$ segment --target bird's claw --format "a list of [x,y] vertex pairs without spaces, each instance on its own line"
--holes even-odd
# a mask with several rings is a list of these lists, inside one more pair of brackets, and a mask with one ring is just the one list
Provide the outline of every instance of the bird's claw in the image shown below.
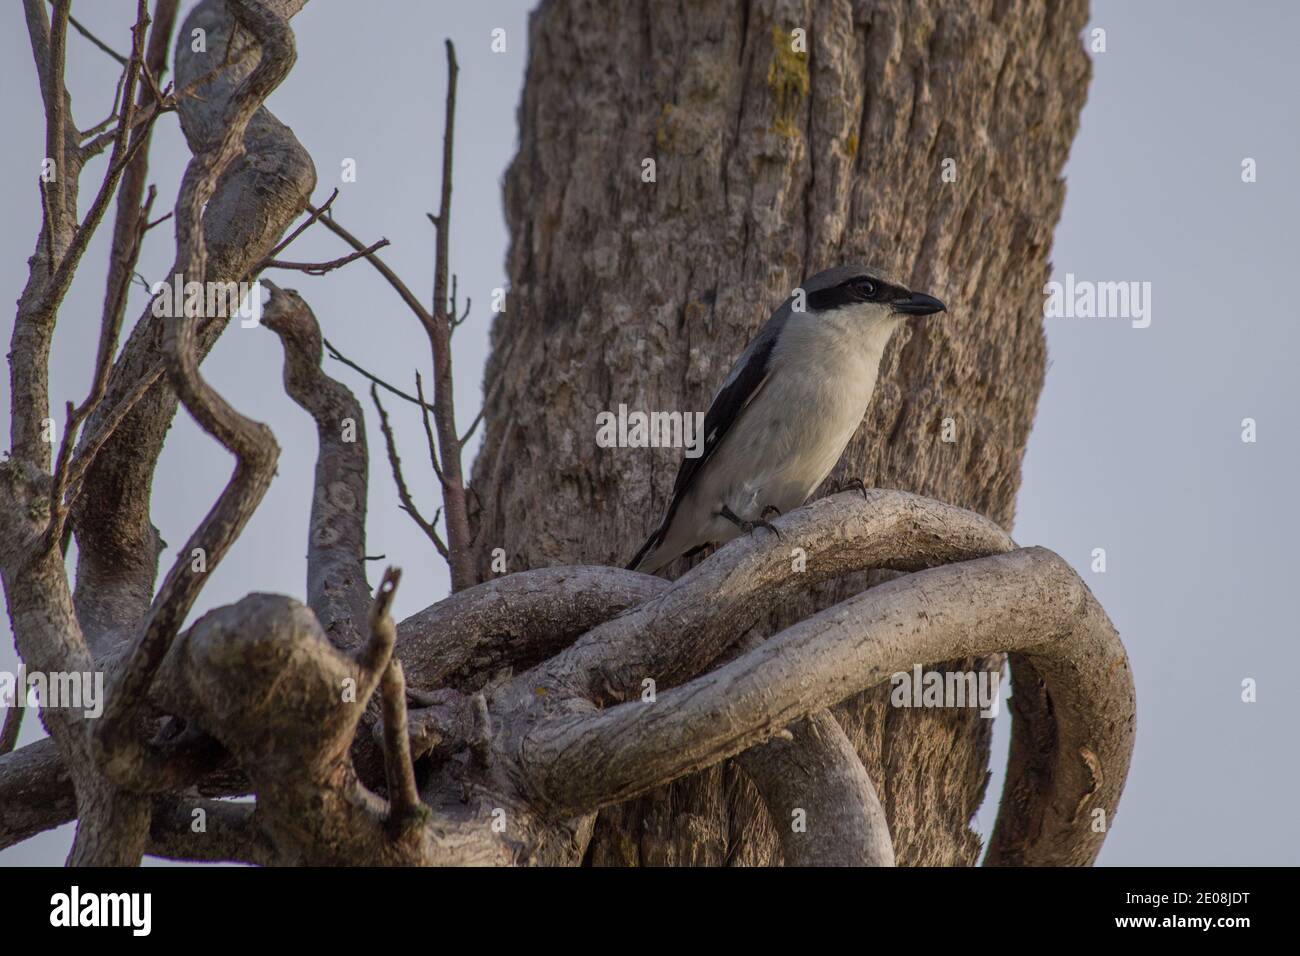
[[864,499],[868,498],[868,491],[862,478],[855,477],[838,483],[833,493],[839,493],[847,490],[854,489],[859,490],[862,494]]
[[768,505],[762,511],[758,520],[753,522],[753,526],[765,528],[775,534],[779,539],[782,537],[780,532],[776,527],[766,520],[769,513],[773,514],[778,517],[782,516],[780,510],[774,506]]
[[769,505],[763,509],[758,519],[753,521],[739,518],[729,508],[725,507],[717,514],[729,521],[746,534],[751,534],[758,528],[763,528],[770,531],[778,537],[782,537],[780,531],[765,518],[770,513],[780,516],[781,512],[774,506]]

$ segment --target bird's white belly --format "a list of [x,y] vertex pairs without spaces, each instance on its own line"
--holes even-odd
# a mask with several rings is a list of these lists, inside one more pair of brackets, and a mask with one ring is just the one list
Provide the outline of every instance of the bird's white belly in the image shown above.
[[801,506],[830,473],[860,423],[874,388],[877,368],[868,368],[849,354],[842,361],[807,370],[789,369],[766,386],[716,451],[698,490],[697,509],[707,513],[714,541],[728,540],[740,532],[733,523],[713,516],[725,505],[742,520],[757,520],[768,506],[783,513]]

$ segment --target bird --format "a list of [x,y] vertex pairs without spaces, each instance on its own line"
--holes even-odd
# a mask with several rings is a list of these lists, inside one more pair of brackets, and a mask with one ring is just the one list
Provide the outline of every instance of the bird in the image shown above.
[[843,265],[818,272],[787,298],[748,344],[713,397],[703,421],[703,449],[683,457],[664,516],[626,568],[654,574],[674,560],[763,527],[775,531],[766,518],[774,512],[779,515],[802,505],[830,474],[861,421],[875,389],[882,357],[894,331],[910,317],[946,312],[945,303],[928,294],[914,292],[867,266]]

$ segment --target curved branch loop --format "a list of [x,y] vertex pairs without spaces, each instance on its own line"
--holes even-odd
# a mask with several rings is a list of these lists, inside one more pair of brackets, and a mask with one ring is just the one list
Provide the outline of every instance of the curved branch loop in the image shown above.
[[533,723],[511,743],[513,755],[538,800],[558,816],[571,816],[626,799],[747,749],[804,715],[880,683],[912,666],[1004,651],[1018,652],[1041,679],[1055,725],[1044,750],[1026,739],[1026,721],[1013,721],[1013,739],[1034,750],[1034,761],[1013,761],[990,851],[990,863],[1014,862],[1025,865],[1084,865],[1093,862],[1106,833],[1093,827],[1096,809],[1111,819],[1122,790],[1133,746],[1135,698],[1126,654],[1110,621],[1075,572],[1059,557],[1044,549],[1028,549],[919,572],[862,593],[792,627],[726,665],[658,696],[656,704],[627,703],[596,712],[571,709]]

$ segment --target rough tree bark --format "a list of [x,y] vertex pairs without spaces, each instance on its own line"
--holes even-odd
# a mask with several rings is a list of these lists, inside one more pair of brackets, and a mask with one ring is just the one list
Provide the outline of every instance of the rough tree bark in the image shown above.
[[[1051,238],[1065,194],[1060,176],[1086,94],[1090,66],[1078,36],[1088,17],[1086,0],[1022,4],[957,0],[711,0],[681,5],[544,0],[531,18],[529,61],[520,117],[520,149],[506,179],[511,292],[506,310],[496,318],[487,377],[486,439],[474,469],[482,569],[492,548],[505,548],[510,570],[576,563],[622,563],[665,505],[680,452],[595,448],[596,412],[618,408],[701,410],[750,335],[802,277],[832,263],[872,262],[948,302],[948,316],[895,337],[867,418],[830,481],[862,476],[868,486],[905,488],[971,509],[1010,529],[1022,457],[1046,366],[1040,302]],[[968,825],[986,790],[991,725],[967,710],[903,711],[886,707],[888,687],[868,691],[834,711],[880,791],[900,864],[971,864],[980,842]],[[747,777],[728,764],[601,814],[589,860],[622,864],[772,862],[781,856],[765,810]],[[791,601],[764,629],[769,632],[862,588],[851,580]],[[953,666],[1001,669],[996,654]],[[655,161],[655,182],[642,181],[646,158]],[[793,46],[795,29],[805,31],[806,54]],[[941,441],[948,419],[956,440]],[[949,158],[956,180],[942,177]]]

